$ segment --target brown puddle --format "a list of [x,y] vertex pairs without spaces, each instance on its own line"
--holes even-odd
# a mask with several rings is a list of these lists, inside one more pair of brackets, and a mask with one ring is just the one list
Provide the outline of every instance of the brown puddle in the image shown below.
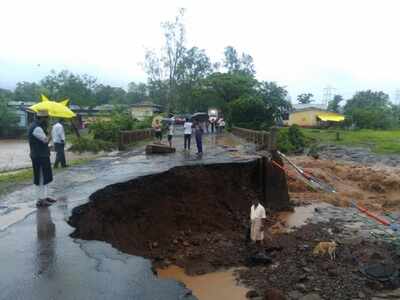
[[177,280],[185,284],[199,300],[214,300],[218,299],[241,300],[246,299],[247,288],[237,285],[234,274],[234,269],[228,269],[228,270],[210,273],[204,275],[192,276],[186,275],[183,269],[176,266],[171,266],[164,269],[158,269],[157,271],[160,278]]
[[282,212],[278,213],[278,220],[280,221],[271,227],[271,233],[275,234],[279,233],[288,232],[296,228],[296,227],[300,227],[306,224],[308,219],[312,217],[316,208],[323,208],[329,205],[325,203],[315,203],[317,204],[312,204],[305,206],[299,206],[294,208],[294,212]]

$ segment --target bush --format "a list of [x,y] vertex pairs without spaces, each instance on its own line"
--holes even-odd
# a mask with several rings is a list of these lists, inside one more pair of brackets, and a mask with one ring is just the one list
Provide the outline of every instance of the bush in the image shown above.
[[151,128],[152,117],[147,117],[144,121],[140,121],[133,119],[130,115],[126,114],[118,113],[114,113],[110,120],[98,120],[93,123],[89,126],[89,132],[93,134],[93,138],[97,140],[102,140],[117,143],[119,138],[119,132],[122,130],[130,130]]
[[89,137],[81,137],[79,138],[74,138],[72,141],[72,145],[69,149],[70,151],[75,152],[81,153],[84,152],[90,152],[97,153],[101,151],[103,151],[108,152],[113,150],[116,149],[116,145],[114,143],[106,141],[93,139]]
[[281,128],[278,133],[277,144],[279,150],[284,153],[296,153],[303,152],[305,147],[310,144],[311,140],[308,140],[297,125],[293,125],[287,129],[288,128]]

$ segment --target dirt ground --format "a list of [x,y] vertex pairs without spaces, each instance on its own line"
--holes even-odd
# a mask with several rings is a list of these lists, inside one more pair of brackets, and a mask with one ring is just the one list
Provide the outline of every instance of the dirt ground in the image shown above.
[[333,186],[337,192],[333,194],[328,193],[311,189],[303,182],[296,177],[288,176],[288,183],[291,200],[297,202],[323,201],[338,206],[350,206],[352,201],[377,212],[386,211],[392,211],[400,209],[400,173],[398,168],[381,165],[367,166],[358,163],[318,159],[317,160],[306,156],[298,156],[296,157],[290,157],[292,161],[309,173]]
[[[247,236],[249,225],[248,207],[252,198],[258,197],[256,185],[257,172],[253,163],[239,165],[176,168],[162,174],[151,175],[126,183],[110,186],[93,194],[89,203],[75,209],[69,223],[76,229],[72,236],[85,239],[103,240],[109,242],[115,247],[125,252],[150,258],[155,268],[175,265],[184,268],[187,274],[203,274],[226,268],[248,266],[237,271],[237,279],[253,290],[248,296],[258,300],[287,299],[370,299],[381,290],[399,288],[399,282],[370,280],[360,272],[360,267],[368,263],[385,263],[400,269],[400,257],[392,244],[358,237],[343,243],[341,234],[346,221],[332,221],[328,223],[308,224],[290,232],[278,230],[287,226],[277,213],[268,210],[267,239],[264,245],[257,248],[249,242]],[[327,160],[317,160],[307,157],[291,157],[295,162],[311,174],[335,187],[338,193],[332,194],[310,190],[303,182],[289,178],[289,189],[294,205],[316,202],[326,202],[345,207],[355,200],[364,206],[376,210],[398,210],[400,179],[395,169],[377,166],[367,167],[351,163],[339,163]],[[319,241],[339,241],[336,260],[332,261],[326,256],[313,256],[312,251]],[[258,263],[253,259],[261,253],[263,259],[266,255],[271,259],[270,263]]]

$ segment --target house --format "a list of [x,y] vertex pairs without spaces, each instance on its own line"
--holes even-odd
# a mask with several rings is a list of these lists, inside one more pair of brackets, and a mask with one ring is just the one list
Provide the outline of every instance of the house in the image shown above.
[[156,114],[161,113],[162,109],[162,106],[154,103],[150,101],[144,101],[144,102],[133,104],[130,109],[132,117],[139,120],[144,120],[145,118],[154,116]]
[[15,101],[9,101],[7,104],[8,108],[15,113],[18,117],[19,118],[18,125],[19,128],[27,128],[32,121],[33,119],[33,115],[26,109],[29,107],[37,103],[33,102],[29,102]]
[[313,127],[324,126],[343,121],[346,118],[342,115],[334,112],[327,111],[326,106],[321,104],[297,104],[293,105],[294,110],[290,114],[287,123],[290,126],[295,124],[302,127]]

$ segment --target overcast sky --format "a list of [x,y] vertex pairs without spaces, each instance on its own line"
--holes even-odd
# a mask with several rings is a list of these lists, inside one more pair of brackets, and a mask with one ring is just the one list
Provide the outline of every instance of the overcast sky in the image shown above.
[[143,61],[145,48],[161,48],[163,40],[160,23],[175,16],[179,7],[186,8],[185,22],[187,30],[187,46],[197,46],[205,49],[214,62],[222,58],[224,47],[230,45],[253,56],[256,66],[258,79],[278,82],[287,87],[293,100],[299,93],[312,92],[317,100],[321,99],[324,87],[329,85],[337,89],[333,92],[349,97],[357,90],[367,89],[382,90],[394,97],[395,89],[400,89],[400,41],[399,37],[400,21],[400,1],[396,0],[300,0],[262,0],[256,1],[212,0],[161,0],[157,1],[113,0],[1,0],[0,34],[0,87],[13,88],[18,81],[38,81],[53,69],[58,70],[67,69],[73,72],[90,74],[98,78],[99,82],[124,87],[131,81],[146,81],[146,76],[138,63]]

